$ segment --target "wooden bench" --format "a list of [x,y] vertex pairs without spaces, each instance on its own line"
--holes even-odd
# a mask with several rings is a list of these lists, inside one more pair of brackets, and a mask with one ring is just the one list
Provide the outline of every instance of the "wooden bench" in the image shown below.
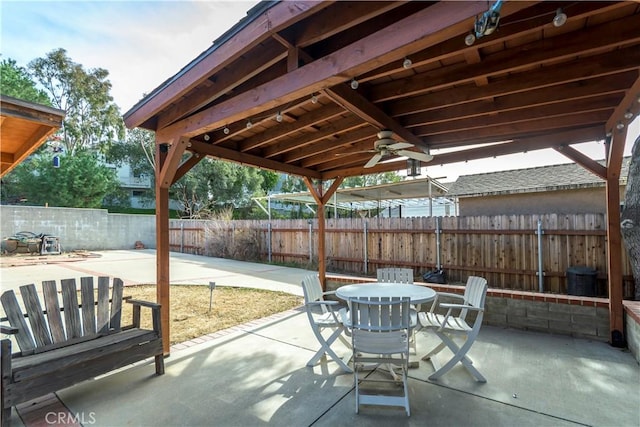
[[[5,291],[0,298],[9,326],[0,326],[0,332],[12,335],[21,351],[12,353],[12,342],[8,339],[1,340],[2,407],[3,425],[8,424],[13,406],[150,357],[154,355],[156,375],[164,374],[164,363],[159,304],[123,298],[123,281],[115,277],[111,287],[109,277],[99,277],[96,297],[93,277],[82,277],[80,291],[82,303],[78,303],[78,292],[75,279],[61,280],[62,308],[59,303],[58,289],[55,281],[46,281],[42,283],[44,311],[34,284],[20,286],[24,310],[20,306],[13,290]],[[140,328],[141,307],[151,308],[153,326],[152,330]],[[121,326],[122,300],[133,305],[132,324]]]

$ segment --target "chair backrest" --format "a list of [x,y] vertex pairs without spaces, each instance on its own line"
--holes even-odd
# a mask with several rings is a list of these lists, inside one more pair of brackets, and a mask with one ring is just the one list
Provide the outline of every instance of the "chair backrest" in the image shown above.
[[[466,284],[464,296],[465,303],[477,308],[484,308],[487,290],[488,289],[487,280],[484,278],[476,276],[469,276]],[[467,314],[467,309],[462,309],[459,318],[465,319]],[[478,315],[482,320],[483,312],[478,312]]]
[[413,275],[413,270],[406,268],[379,268],[377,271],[377,278],[378,282],[413,284],[414,280]]
[[351,309],[350,313],[351,317],[352,339],[354,351],[377,354],[408,353],[409,349],[410,299],[406,297],[402,298],[354,298],[350,300]]
[[[305,276],[302,281],[302,285],[305,303],[306,306],[311,302],[321,301],[324,300],[322,286],[320,282],[319,277],[315,274]],[[321,308],[324,314],[328,311],[324,305],[320,305]]]

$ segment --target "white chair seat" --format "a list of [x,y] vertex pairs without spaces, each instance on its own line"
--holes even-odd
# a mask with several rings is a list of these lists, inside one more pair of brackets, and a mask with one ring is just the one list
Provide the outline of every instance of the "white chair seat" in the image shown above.
[[445,317],[446,316],[429,312],[418,312],[421,327],[426,328],[435,328],[440,329],[441,327],[451,331],[468,332],[472,329],[465,320],[457,317],[448,317],[445,324]]

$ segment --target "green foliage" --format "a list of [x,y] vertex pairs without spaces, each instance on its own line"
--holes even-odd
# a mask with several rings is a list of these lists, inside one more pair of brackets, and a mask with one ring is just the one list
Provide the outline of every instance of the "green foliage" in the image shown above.
[[340,188],[344,188],[361,187],[378,185],[388,183],[398,182],[402,179],[399,175],[394,172],[383,172],[385,173],[380,173],[365,175],[350,177],[346,178],[341,185]]
[[99,161],[96,155],[85,150],[81,150],[72,155],[62,155],[60,168],[54,168],[51,154],[39,154],[31,157],[28,161],[24,162],[3,178],[3,184],[2,203],[10,203],[18,201],[31,205],[45,205],[63,207],[99,208],[107,195],[117,195],[119,187],[115,171],[109,168]]
[[28,66],[34,78],[45,90],[52,102],[53,106],[66,111],[66,115],[61,129],[58,134],[67,153],[72,154],[84,148],[94,147],[103,152],[115,141],[124,138],[124,124],[118,108],[110,94],[111,84],[108,78],[108,71],[100,68],[86,70],[79,64],[73,62],[67,55],[66,50],[60,48],[52,51],[43,58],[38,58],[30,62]]
[[9,59],[4,59],[0,61],[0,94],[39,104],[50,106],[52,105],[47,93],[37,88],[35,83],[25,68],[18,66],[15,60]]
[[258,169],[229,162],[205,158],[195,166],[171,188],[171,196],[183,205],[184,215],[188,217],[195,217],[199,211],[214,211],[227,206],[231,206],[235,208],[243,208],[252,203],[251,197],[258,196],[264,194],[262,188],[264,180],[263,176]]

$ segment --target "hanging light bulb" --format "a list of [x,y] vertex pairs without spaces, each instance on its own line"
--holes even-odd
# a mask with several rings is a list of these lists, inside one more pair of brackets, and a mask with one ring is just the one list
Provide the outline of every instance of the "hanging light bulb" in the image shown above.
[[314,104],[317,104],[318,102],[318,98],[316,94],[314,93],[311,98],[311,102]]
[[412,60],[406,57],[405,58],[402,65],[404,69],[408,69],[411,68],[412,64]]
[[248,120],[246,124],[246,128],[249,129],[253,126],[253,125],[251,121],[252,120]]
[[359,86],[359,82],[354,78],[353,78],[350,84],[350,85],[353,90],[356,90]]
[[553,24],[555,27],[559,27],[564,25],[566,23],[567,19],[567,15],[563,12],[562,8],[558,8],[556,12],[556,14],[553,19]]
[[276,121],[278,122],[282,122],[283,120],[283,116],[280,111],[278,111],[275,117]]
[[223,133],[226,135],[229,135],[230,131],[230,130],[226,125],[223,129]]
[[616,125],[616,129],[621,130],[625,127],[624,123],[620,122],[619,121]]
[[471,46],[475,43],[476,39],[476,37],[472,32],[468,34],[467,35],[465,38],[465,43],[467,46]]
[[629,120],[633,117],[633,113],[629,110],[627,110],[624,114],[624,118],[628,120]]
[[209,141],[210,140],[210,136],[207,134],[205,134],[203,138],[204,138],[205,141]]

